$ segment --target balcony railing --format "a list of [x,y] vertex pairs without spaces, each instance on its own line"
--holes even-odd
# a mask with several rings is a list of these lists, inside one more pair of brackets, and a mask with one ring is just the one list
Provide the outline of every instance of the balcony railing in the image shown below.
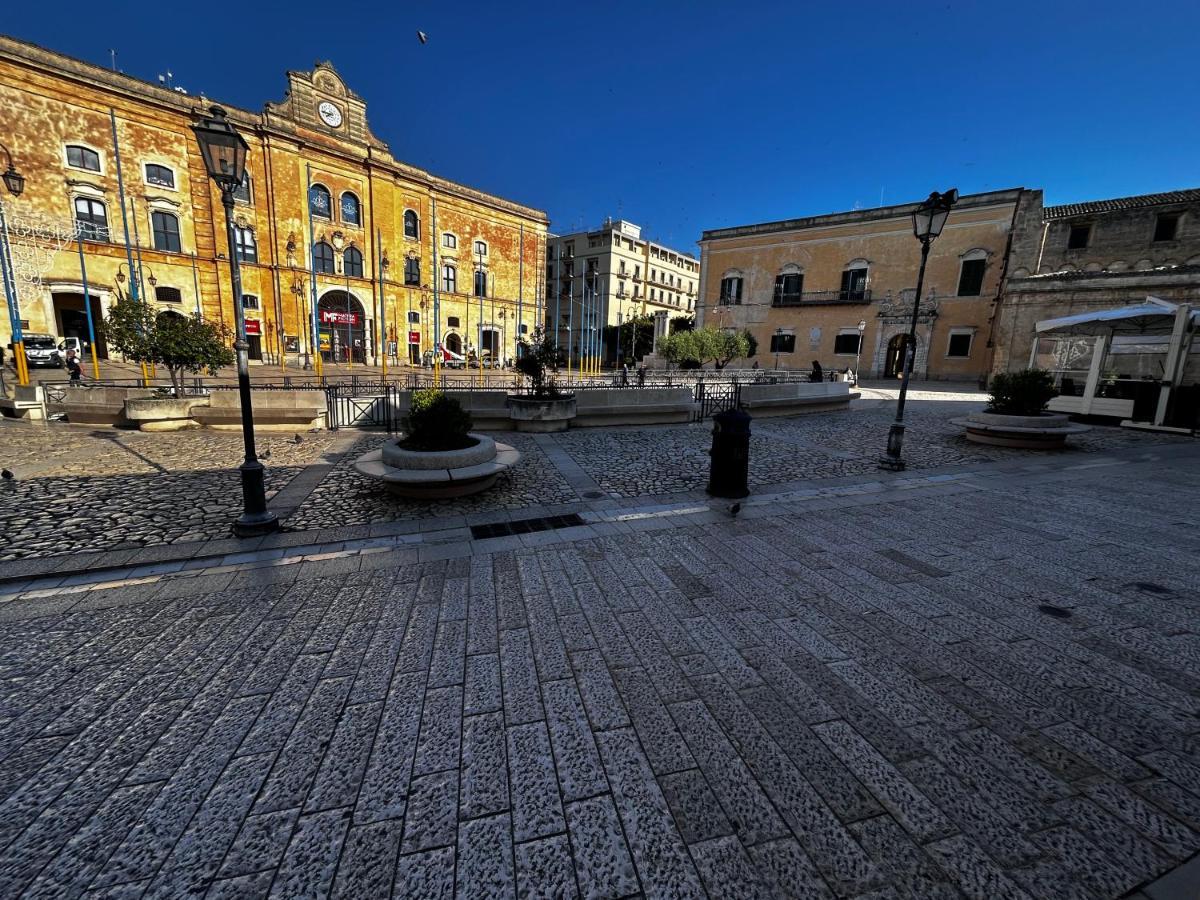
[[772,300],[772,307],[796,307],[814,305],[866,304],[871,302],[871,289],[863,290],[841,290],[805,292],[798,294],[776,294]]

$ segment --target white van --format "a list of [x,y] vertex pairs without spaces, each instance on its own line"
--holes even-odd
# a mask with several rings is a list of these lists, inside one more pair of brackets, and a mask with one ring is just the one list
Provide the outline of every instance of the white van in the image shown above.
[[55,351],[55,356],[58,361],[59,366],[65,365],[66,356],[68,350],[75,350],[76,359],[82,363],[84,356],[84,350],[88,345],[81,339],[77,337],[68,337],[63,339],[59,342]]

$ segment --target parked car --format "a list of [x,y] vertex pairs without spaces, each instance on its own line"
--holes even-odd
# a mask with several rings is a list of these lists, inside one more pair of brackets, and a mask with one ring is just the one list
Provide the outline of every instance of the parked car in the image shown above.
[[64,364],[68,350],[74,350],[76,355],[76,359],[82,361],[84,357],[85,350],[87,350],[89,345],[83,339],[76,337],[67,337],[59,342],[55,354],[60,366]]
[[23,339],[27,362],[30,367],[36,367],[40,366],[61,368],[63,364],[63,359],[59,357],[56,340],[54,336],[48,334],[30,333],[24,333]]

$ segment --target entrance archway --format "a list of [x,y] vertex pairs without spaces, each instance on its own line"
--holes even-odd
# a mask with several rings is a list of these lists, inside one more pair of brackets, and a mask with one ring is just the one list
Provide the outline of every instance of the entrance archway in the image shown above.
[[462,355],[462,346],[460,336],[454,333],[450,333],[445,336],[444,345],[446,349],[453,353]]
[[894,336],[888,342],[885,360],[884,378],[899,378],[903,376],[906,350],[908,346],[909,338],[907,334],[902,333]]
[[362,304],[352,295],[343,290],[332,290],[325,293],[318,302],[318,319],[320,331],[320,346],[323,359],[342,363],[352,360],[359,363],[364,362],[368,342],[365,317]]
[[[53,307],[57,332],[62,338],[71,337],[78,338],[83,346],[89,345],[87,314],[82,293],[54,291],[52,295]],[[107,348],[100,325],[104,318],[99,295],[93,291],[90,296],[92,317],[96,332],[96,351],[98,359],[108,359]]]

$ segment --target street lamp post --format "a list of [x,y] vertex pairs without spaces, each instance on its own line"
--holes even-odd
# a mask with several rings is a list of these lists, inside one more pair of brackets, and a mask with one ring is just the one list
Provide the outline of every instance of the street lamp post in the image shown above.
[[223,108],[214,105],[210,110],[211,116],[202,120],[193,127],[208,174],[220,188],[225,214],[236,328],[235,347],[245,458],[240,468],[243,499],[243,514],[233,523],[234,532],[240,536],[253,536],[278,529],[277,515],[267,509],[264,482],[264,467],[256,456],[253,414],[248,366],[248,343],[246,338],[239,264],[233,218],[233,192],[243,181],[248,145],[226,117]]
[[779,359],[781,342],[781,338],[784,333],[783,328],[777,328],[774,336],[775,338],[775,363],[774,367],[777,371],[779,367]]
[[921,242],[921,257],[911,322],[904,349],[905,358],[895,420],[890,427],[887,443],[886,455],[880,461],[880,467],[894,471],[901,471],[906,467],[901,455],[905,428],[903,417],[907,391],[915,356],[916,344],[916,335],[925,270],[931,244],[940,235],[952,207],[959,197],[956,188],[943,193],[933,192],[912,214],[914,236]]
[[860,376],[859,376],[861,360],[861,352],[864,335],[867,325],[866,320],[860,320],[857,326],[858,334],[858,342],[856,352],[856,362],[854,380],[854,387],[858,386]]
[[[9,263],[8,231],[5,216],[4,204],[0,201],[0,278],[3,282],[3,289],[10,317],[14,358],[13,363],[20,385],[28,385],[27,360],[25,356],[15,284],[15,273],[10,270]],[[7,166],[2,176],[5,187],[14,198],[18,197],[23,193],[26,177],[15,168],[11,153],[5,145],[0,144],[7,158]],[[0,365],[0,390],[3,390],[3,373]]]

